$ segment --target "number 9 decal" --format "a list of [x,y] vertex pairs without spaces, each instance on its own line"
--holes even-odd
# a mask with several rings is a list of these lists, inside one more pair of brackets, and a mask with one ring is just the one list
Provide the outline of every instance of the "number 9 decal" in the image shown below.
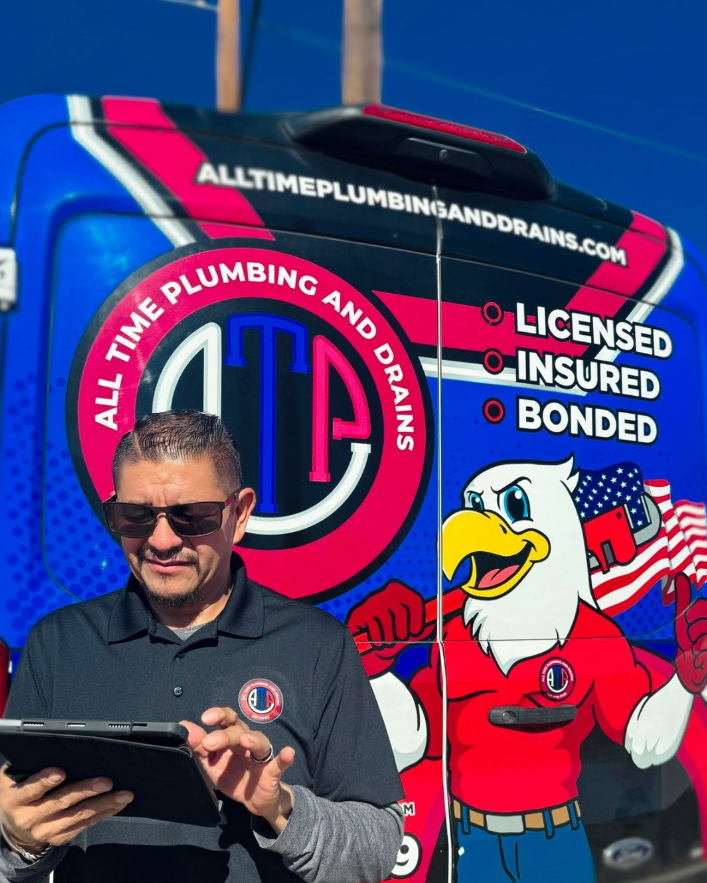
[[408,877],[414,873],[419,866],[421,857],[421,848],[420,843],[414,835],[406,833],[396,859],[396,863],[391,875],[392,878],[403,878]]

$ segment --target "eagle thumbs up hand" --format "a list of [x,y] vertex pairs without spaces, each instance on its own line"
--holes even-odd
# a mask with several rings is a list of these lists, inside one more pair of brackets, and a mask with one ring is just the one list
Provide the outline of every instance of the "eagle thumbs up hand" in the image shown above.
[[351,609],[347,622],[348,628],[355,637],[366,636],[373,648],[361,656],[368,677],[378,676],[391,669],[397,658],[411,640],[424,640],[434,632],[434,623],[426,623],[425,600],[419,593],[400,582],[392,580]]
[[676,612],[675,631],[677,643],[676,668],[679,679],[687,691],[694,694],[701,693],[707,684],[707,598],[701,598],[691,604],[691,584],[689,578],[682,572],[675,577],[674,584],[675,612]]

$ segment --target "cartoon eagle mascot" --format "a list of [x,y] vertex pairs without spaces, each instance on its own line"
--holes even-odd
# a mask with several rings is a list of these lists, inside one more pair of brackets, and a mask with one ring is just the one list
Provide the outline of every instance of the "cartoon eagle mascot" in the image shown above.
[[581,744],[596,725],[625,748],[640,768],[662,763],[675,755],[685,731],[695,694],[703,690],[707,681],[707,599],[690,604],[690,582],[681,574],[675,579],[678,654],[675,675],[654,691],[649,673],[637,660],[630,644],[614,621],[599,611],[592,595],[584,533],[572,496],[579,479],[571,458],[560,463],[504,462],[481,470],[470,479],[462,494],[463,507],[446,518],[442,530],[441,553],[443,571],[450,581],[463,563],[469,571],[460,588],[468,595],[460,612],[444,623],[443,644],[432,643],[430,661],[406,684],[391,670],[406,641],[430,638],[435,628],[425,621],[423,596],[398,582],[391,582],[353,609],[348,622],[352,631],[366,630],[374,647],[364,658],[402,771],[424,758],[442,758],[442,695],[446,696],[450,812],[456,827],[458,882],[589,883],[595,875],[577,796]]

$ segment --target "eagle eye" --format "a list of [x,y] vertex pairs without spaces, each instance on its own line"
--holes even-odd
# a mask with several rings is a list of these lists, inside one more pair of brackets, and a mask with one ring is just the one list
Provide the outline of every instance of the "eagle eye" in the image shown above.
[[476,492],[469,492],[467,496],[467,503],[469,508],[475,511],[484,512],[484,505],[483,500],[480,494]]
[[530,507],[528,498],[526,493],[519,485],[513,485],[504,491],[501,498],[501,504],[506,515],[511,523],[520,520],[526,520],[530,518]]

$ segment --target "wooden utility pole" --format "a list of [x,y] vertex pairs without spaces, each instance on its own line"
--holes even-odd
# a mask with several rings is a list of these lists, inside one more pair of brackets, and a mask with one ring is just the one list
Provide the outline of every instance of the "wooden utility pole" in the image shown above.
[[343,104],[381,103],[382,46],[381,25],[382,0],[344,0],[342,98]]
[[242,93],[240,63],[240,21],[239,0],[218,0],[217,27],[216,75],[217,85],[217,108],[221,111],[238,111],[241,106]]

